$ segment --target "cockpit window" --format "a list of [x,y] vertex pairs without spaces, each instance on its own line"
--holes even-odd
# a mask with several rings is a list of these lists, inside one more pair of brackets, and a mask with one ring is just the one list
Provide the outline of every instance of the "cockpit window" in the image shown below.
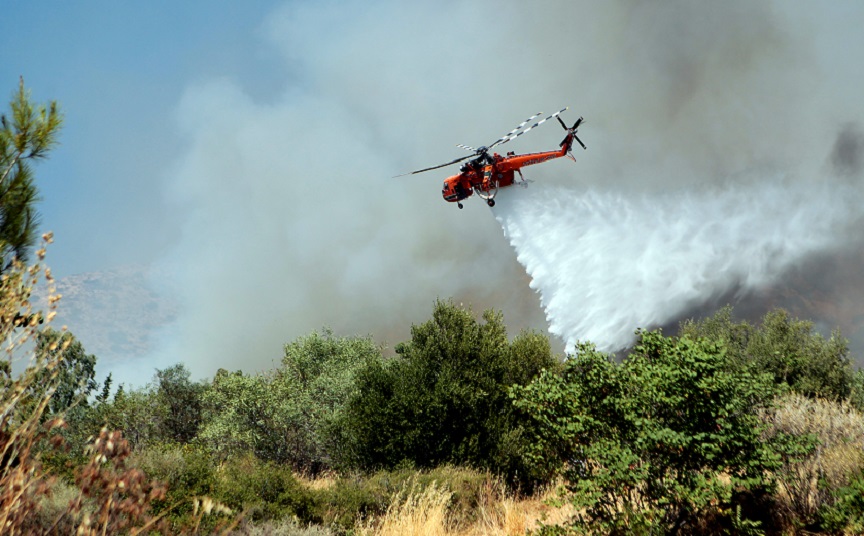
[[448,184],[446,181],[443,185],[442,190],[448,190]]

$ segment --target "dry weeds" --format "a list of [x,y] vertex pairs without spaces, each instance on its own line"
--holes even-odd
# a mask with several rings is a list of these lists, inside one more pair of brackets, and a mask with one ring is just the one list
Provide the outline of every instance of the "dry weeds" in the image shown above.
[[776,472],[779,483],[777,498],[785,516],[799,522],[809,523],[813,521],[819,507],[832,500],[832,496],[837,489],[849,484],[850,477],[864,469],[864,415],[845,402],[813,399],[794,394],[783,397],[777,408],[764,418],[769,425],[768,433],[784,432],[798,435],[813,434],[820,442],[812,453],[802,459],[788,462]]
[[574,511],[571,505],[554,506],[549,503],[557,496],[557,487],[553,486],[531,497],[518,497],[506,492],[503,485],[495,482],[486,489],[478,506],[477,516],[471,521],[456,518],[449,506],[453,494],[446,489],[433,485],[419,491],[413,491],[405,497],[404,493],[394,495],[394,499],[383,518],[370,520],[357,528],[357,535],[372,536],[420,535],[429,536],[505,536],[524,535],[527,531],[539,528],[541,523],[548,525],[562,524],[572,517]]
[[334,473],[326,472],[315,476],[314,478],[303,474],[297,475],[297,479],[308,489],[315,491],[332,488],[340,477]]

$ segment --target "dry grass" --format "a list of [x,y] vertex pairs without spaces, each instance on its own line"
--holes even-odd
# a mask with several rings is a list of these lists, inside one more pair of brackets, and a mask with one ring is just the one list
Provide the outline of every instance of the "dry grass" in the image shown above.
[[338,474],[326,472],[328,473],[322,473],[314,477],[310,477],[306,475],[297,475],[297,479],[308,489],[316,491],[333,487],[339,478]]
[[[40,510],[43,497],[49,494],[53,481],[42,473],[36,447],[56,433],[56,428],[64,425],[62,419],[45,420],[46,409],[57,386],[58,369],[68,342],[63,348],[53,347],[47,352],[37,352],[33,350],[38,335],[43,328],[40,323],[50,323],[56,313],[54,309],[59,298],[56,294],[50,272],[38,263],[28,268],[18,264],[0,277],[0,337],[4,343],[5,359],[0,360],[0,525],[4,534],[23,533],[32,521],[34,512]],[[50,310],[47,314],[34,311],[30,299],[33,288],[43,280],[48,281]],[[42,248],[36,252],[40,262],[44,259],[45,247],[51,240],[51,235],[44,235]],[[15,373],[22,366],[23,372]]]
[[448,517],[448,506],[452,497],[452,493],[433,484],[419,492],[413,491],[408,493],[404,500],[395,496],[382,519],[358,527],[358,533],[364,535],[397,536],[411,534],[430,536],[441,536],[452,534],[453,521]]
[[764,417],[769,425],[768,433],[784,432],[798,435],[813,434],[820,442],[813,452],[802,459],[788,462],[776,472],[779,482],[777,499],[787,520],[808,523],[812,522],[819,507],[832,500],[834,492],[839,488],[849,484],[850,477],[864,469],[864,415],[847,403],[808,398],[795,394],[784,397],[774,411]]
[[469,521],[457,518],[451,508],[452,493],[446,489],[433,485],[422,490],[404,494],[397,494],[382,519],[371,520],[358,527],[356,533],[366,536],[422,535],[427,536],[499,536],[524,535],[527,531],[539,528],[541,523],[555,525],[565,523],[575,513],[571,505],[557,507],[549,504],[557,495],[556,486],[530,497],[517,497],[505,492],[503,485],[496,483],[489,486],[481,498],[476,517]]
[[[27,267],[17,263],[0,277],[0,336],[4,342],[5,359],[0,361],[0,532],[7,534],[53,533],[74,531],[78,534],[106,534],[123,530],[131,534],[154,524],[148,514],[149,502],[161,496],[161,488],[147,480],[143,474],[125,468],[124,460],[128,455],[128,447],[120,432],[103,431],[88,449],[89,463],[76,473],[76,489],[73,493],[64,488],[62,497],[52,493],[58,480],[44,472],[41,462],[42,451],[47,448],[62,449],[65,440],[57,431],[67,426],[62,415],[49,415],[49,405],[59,385],[59,373],[65,365],[67,351],[73,340],[67,336],[43,345],[44,337],[55,314],[59,297],[49,268],[41,266],[51,235],[47,233],[37,254],[40,263]],[[34,311],[30,298],[34,288],[45,283],[48,293],[48,311]]]

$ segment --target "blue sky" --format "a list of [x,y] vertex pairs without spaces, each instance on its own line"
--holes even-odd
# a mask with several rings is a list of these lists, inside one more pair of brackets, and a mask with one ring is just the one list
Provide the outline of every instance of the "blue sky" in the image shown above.
[[274,8],[272,2],[56,2],[11,2],[4,5],[4,22],[0,38],[0,79],[10,95],[21,75],[36,101],[58,100],[66,117],[60,145],[38,169],[43,228],[55,231],[57,238],[49,260],[59,275],[106,269],[120,264],[149,262],[171,242],[177,219],[164,205],[165,164],[176,158],[180,151],[174,112],[186,86],[199,80],[225,76],[239,80],[252,92],[264,98],[283,82],[287,72],[272,50],[262,46],[260,27],[265,15]]
[[[651,198],[684,191],[700,200],[733,180],[741,196],[754,195],[766,177],[788,177],[804,188],[764,201],[789,203],[742,219],[755,222],[762,213],[795,214],[808,189],[831,179],[830,154],[847,125],[864,125],[859,89],[864,86],[864,4],[857,2],[806,3],[735,0],[719,3],[540,0],[531,3],[495,0],[427,2],[326,0],[277,2],[6,2],[0,27],[0,93],[12,94],[21,75],[37,101],[58,100],[67,118],[59,146],[37,170],[44,229],[56,232],[48,263],[59,276],[137,264],[158,268],[161,288],[181,304],[179,321],[157,337],[160,346],[148,367],[184,362],[199,376],[211,376],[218,366],[260,369],[279,359],[281,344],[327,325],[340,334],[371,334],[388,347],[408,337],[410,324],[426,320],[436,297],[503,311],[512,331],[549,326],[539,298],[499,224],[482,203],[468,203],[462,212],[440,199],[440,183],[451,170],[394,180],[392,175],[461,157],[457,142],[477,147],[493,140],[533,113],[569,107],[568,122],[583,114],[587,121],[580,133],[590,150],[577,154],[578,161],[535,166],[528,175],[541,198],[558,187],[653,206]],[[589,248],[578,252],[604,271],[626,266],[620,278],[634,281],[656,269],[641,258],[602,257]],[[552,122],[513,143],[512,150],[526,152],[558,146],[562,131]],[[741,282],[723,271],[710,277],[691,306]],[[809,237],[788,237],[787,251],[824,251],[829,246]],[[581,319],[594,314],[576,297],[563,305]],[[692,249],[692,230],[682,230],[678,253],[684,260]],[[669,310],[652,312],[644,321],[669,319]],[[783,273],[768,271],[768,284],[782,284]],[[659,226],[681,217],[672,212],[656,219]],[[617,221],[601,211],[597,221]]]

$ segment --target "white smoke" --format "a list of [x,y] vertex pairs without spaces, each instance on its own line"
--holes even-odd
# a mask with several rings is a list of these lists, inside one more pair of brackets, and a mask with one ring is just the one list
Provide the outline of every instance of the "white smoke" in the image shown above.
[[752,180],[716,188],[665,193],[625,195],[596,189],[585,191],[534,184],[527,191],[512,189],[502,191],[494,211],[541,299],[552,333],[563,339],[569,352],[577,341],[591,341],[604,351],[618,351],[633,343],[635,328],[661,326],[678,320],[710,299],[734,292],[742,294],[774,284],[790,268],[807,257],[842,245],[847,227],[860,211],[860,198],[855,188],[823,182],[817,184],[775,178]]
[[[262,369],[279,357],[281,344],[326,325],[339,334],[369,333],[390,346],[410,335],[410,324],[426,320],[436,297],[503,311],[512,328],[544,327],[543,314],[522,270],[483,203],[471,198],[462,212],[440,199],[440,183],[455,167],[398,179],[391,176],[462,156],[455,143],[487,144],[532,113],[572,106],[564,118],[569,124],[583,113],[589,123],[581,133],[589,148],[576,167],[560,161],[530,168],[535,185],[526,191],[502,192],[497,212],[540,293],[554,332],[569,340],[588,338],[610,347],[625,344],[634,329],[662,322],[725,289],[763,284],[807,252],[831,248],[831,230],[845,220],[832,206],[844,197],[749,176],[754,185],[673,195],[658,193],[697,183],[708,186],[756,165],[806,174],[824,164],[839,126],[864,121],[855,102],[864,76],[832,53],[857,49],[861,26],[849,23],[835,47],[804,40],[816,23],[836,34],[836,21],[854,19],[844,14],[811,14],[740,0],[714,4],[550,1],[538,3],[361,1],[287,2],[262,21],[263,49],[277,52],[286,85],[264,100],[238,75],[190,83],[177,109],[181,153],[166,171],[166,193],[179,217],[175,244],[158,263],[174,274],[173,294],[182,307],[160,353],[168,364],[181,359],[195,375],[212,375],[218,367]],[[553,121],[508,147],[520,153],[554,148],[563,133]],[[596,188],[586,195],[550,188],[575,178]],[[837,158],[853,172],[856,152],[843,149]],[[619,195],[596,189],[608,183]]]

